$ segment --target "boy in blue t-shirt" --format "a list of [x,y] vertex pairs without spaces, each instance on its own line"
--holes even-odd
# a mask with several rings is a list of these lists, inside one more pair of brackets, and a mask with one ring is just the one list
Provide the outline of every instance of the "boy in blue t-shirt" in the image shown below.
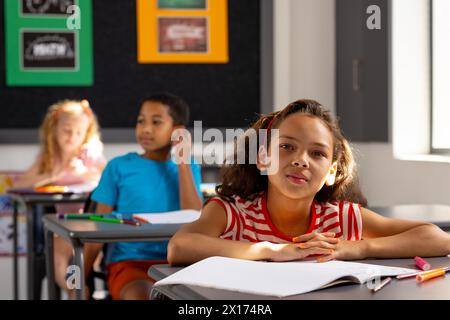
[[[106,213],[115,212],[123,214],[161,212],[185,209],[200,209],[202,205],[200,186],[201,179],[200,168],[197,164],[176,164],[171,158],[171,152],[172,144],[171,137],[174,130],[185,127],[189,119],[189,109],[186,103],[174,95],[164,93],[153,95],[143,100],[138,118],[135,132],[137,140],[144,150],[143,154],[131,153],[117,157],[110,161],[104,171],[98,186],[92,196],[93,200],[97,202],[97,213]],[[152,284],[151,280],[147,274],[148,268],[154,263],[166,263],[167,253],[167,240],[158,242],[133,242],[108,244],[108,252],[106,258],[108,273],[108,287],[113,299],[148,299]],[[186,149],[186,140],[183,146],[183,153]]]

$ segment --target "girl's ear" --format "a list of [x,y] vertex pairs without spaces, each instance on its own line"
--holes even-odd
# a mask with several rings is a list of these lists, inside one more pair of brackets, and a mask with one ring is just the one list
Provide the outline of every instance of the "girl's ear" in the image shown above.
[[267,148],[266,150],[265,146],[261,145],[258,150],[257,161],[256,165],[259,170],[262,171],[266,170],[270,163],[269,162],[268,154],[267,153]]
[[335,182],[336,175],[337,171],[337,162],[334,162],[331,166],[327,175],[327,177],[325,183],[328,186],[332,186]]
[[178,129],[183,129],[187,128],[183,125],[174,125],[172,131],[172,132]]

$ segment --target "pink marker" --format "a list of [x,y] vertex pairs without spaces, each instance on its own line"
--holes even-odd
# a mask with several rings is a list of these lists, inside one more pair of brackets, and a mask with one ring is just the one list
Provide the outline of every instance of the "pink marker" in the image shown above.
[[418,275],[422,274],[425,271],[421,271],[417,272],[405,274],[399,275],[395,277],[398,279],[404,279],[408,278],[415,277]]
[[428,271],[428,270],[432,269],[432,268],[431,264],[427,262],[427,261],[420,257],[417,256],[414,258],[416,266],[420,269],[424,271]]

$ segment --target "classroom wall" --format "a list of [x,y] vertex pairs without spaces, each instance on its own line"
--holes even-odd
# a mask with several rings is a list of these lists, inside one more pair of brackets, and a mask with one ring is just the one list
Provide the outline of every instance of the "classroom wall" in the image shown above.
[[[274,10],[274,94],[275,104],[278,108],[295,99],[305,97],[316,99],[335,111],[335,70],[334,45],[335,29],[334,12],[335,8],[334,0],[276,0]],[[392,143],[361,143],[353,145],[358,162],[362,187],[368,198],[371,205],[387,205],[411,203],[436,204],[450,204],[448,193],[450,189],[450,165],[446,163],[439,163],[415,161],[402,161],[394,159],[392,152]],[[0,170],[22,170],[28,167],[38,151],[37,145],[0,145]],[[139,150],[136,144],[105,144],[105,154],[108,159],[127,152]],[[10,262],[9,258],[2,258],[0,265],[0,283],[9,283],[11,279],[8,269]],[[0,299],[8,299],[8,292],[3,289],[0,293]]]
[[296,98],[311,98],[319,101],[333,111],[336,109],[335,104],[336,97],[335,90],[335,11],[334,0],[275,0],[274,5],[274,103],[277,109],[281,109]]
[[[334,39],[335,35],[334,0],[274,0],[274,93],[275,105],[278,109],[296,98],[307,97],[316,99],[335,111],[335,53]],[[389,205],[397,203],[450,203],[448,195],[450,179],[450,165],[445,163],[395,160],[392,155],[392,145],[388,143],[363,143],[357,144],[361,183],[372,205]],[[28,167],[38,150],[36,145],[0,145],[0,170],[22,170]],[[125,152],[140,150],[136,144],[105,144],[105,154],[108,159]]]

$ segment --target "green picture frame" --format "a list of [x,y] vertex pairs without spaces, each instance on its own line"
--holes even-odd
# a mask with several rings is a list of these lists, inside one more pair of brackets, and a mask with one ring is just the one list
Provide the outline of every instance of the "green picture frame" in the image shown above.
[[92,0],[75,0],[74,4],[80,8],[80,29],[69,29],[67,25],[71,14],[24,14],[22,6],[24,0],[10,0],[4,2],[6,34],[6,86],[92,86],[94,82],[93,60],[92,11]]

